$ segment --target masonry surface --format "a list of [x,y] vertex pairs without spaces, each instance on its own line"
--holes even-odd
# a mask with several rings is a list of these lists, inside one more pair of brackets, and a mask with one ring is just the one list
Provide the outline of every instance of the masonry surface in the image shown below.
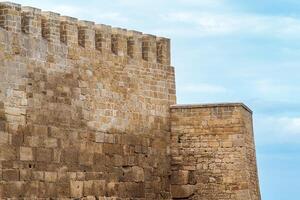
[[44,12],[37,8],[27,7],[8,2],[0,2],[0,199],[84,199],[88,200],[105,199],[177,199],[234,200],[260,200],[252,125],[252,113],[244,104],[176,105],[175,74],[170,62],[170,43],[169,39],[80,20],[50,12]]

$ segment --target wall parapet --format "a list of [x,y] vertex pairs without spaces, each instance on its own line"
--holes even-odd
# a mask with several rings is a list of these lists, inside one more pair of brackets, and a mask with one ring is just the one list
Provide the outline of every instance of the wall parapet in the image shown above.
[[37,8],[24,6],[9,2],[0,2],[0,27],[10,32],[17,33],[23,33],[29,36],[39,38],[43,38],[52,44],[64,44],[71,47],[77,46],[91,50],[110,53],[117,56],[126,57],[130,59],[140,59],[146,62],[157,63],[165,65],[170,65],[170,39],[142,33],[136,31],[119,28],[115,28],[105,25],[97,24],[93,22],[83,21],[76,18],[66,16],[62,16],[58,13],[46,11]]
[[209,104],[181,104],[171,105],[170,108],[173,109],[184,109],[203,108],[226,107],[242,107],[250,113],[252,114],[253,112],[250,108],[243,103],[213,103]]

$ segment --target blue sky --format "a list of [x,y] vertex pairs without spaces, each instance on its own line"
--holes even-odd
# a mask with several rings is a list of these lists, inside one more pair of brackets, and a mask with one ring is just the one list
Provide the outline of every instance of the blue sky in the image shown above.
[[116,26],[139,30],[148,33],[165,36],[172,39],[172,62],[176,69],[176,75],[178,103],[236,102],[245,102],[254,112],[254,121],[261,191],[263,200],[294,200],[299,199],[300,193],[300,95],[300,0],[253,0],[249,1],[233,0],[108,0],[91,0],[87,1],[71,0],[16,0],[15,2],[61,13],[83,19]]

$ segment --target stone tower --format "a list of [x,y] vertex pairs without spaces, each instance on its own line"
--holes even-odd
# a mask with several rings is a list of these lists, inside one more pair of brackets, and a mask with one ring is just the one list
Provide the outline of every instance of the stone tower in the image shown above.
[[38,9],[8,2],[0,2],[0,199],[84,199],[88,200],[105,199],[187,199],[228,200],[260,200],[252,125],[251,111],[244,104],[176,105],[175,77],[174,69],[170,64],[170,43],[169,39],[85,21],[51,12],[45,12]]

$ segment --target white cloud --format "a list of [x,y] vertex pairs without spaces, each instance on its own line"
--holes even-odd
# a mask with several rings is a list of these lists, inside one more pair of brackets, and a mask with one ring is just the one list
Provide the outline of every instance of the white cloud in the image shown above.
[[60,5],[53,7],[49,9],[49,10],[59,13],[63,15],[66,15],[74,17],[80,13],[82,12],[82,8],[68,5]]
[[[131,20],[128,17],[123,15],[121,11],[114,9],[110,6],[109,5],[106,9],[103,7],[98,7],[96,3],[88,5],[83,6],[78,3],[71,4],[67,4],[63,2],[57,3],[50,1],[46,1],[44,2],[35,0],[31,1],[23,0],[19,0],[19,2],[17,2],[23,5],[36,7],[41,9],[44,11],[50,11],[58,13],[64,16],[69,16],[77,18],[80,20],[85,20],[94,21],[97,23],[120,24],[120,25],[126,23]],[[125,0],[119,0],[122,1],[127,1]]]
[[255,129],[254,130],[256,138],[260,145],[265,144],[284,144],[282,143],[291,144],[299,144],[300,142],[300,117],[298,116],[291,117],[289,116],[271,116],[255,115],[254,120]]
[[287,133],[290,135],[296,135],[300,136],[300,117],[291,118],[287,117],[282,117],[284,118],[280,118],[277,120],[279,125],[281,125],[286,132]]
[[[153,2],[152,1],[144,0],[117,0],[117,4],[118,3],[125,6],[133,6],[137,7],[135,6],[151,5],[152,4],[153,6]],[[167,0],[163,0],[165,1]]]
[[[291,17],[283,16],[272,16],[249,14],[224,14],[208,13],[186,12],[175,12],[173,13],[169,13],[165,15],[162,15],[162,19],[167,22],[176,24],[178,25],[174,27],[183,27],[181,30],[177,28],[177,32],[175,32],[179,35],[184,34],[191,34],[191,32],[193,36],[207,36],[214,35],[237,34],[245,33],[246,34],[250,34],[267,35],[284,38],[291,37],[300,37],[298,33],[300,32],[300,19]],[[172,35],[176,29],[171,28],[169,32]],[[161,31],[166,33],[167,30],[162,29]],[[170,27],[168,25],[168,30]]]
[[[161,7],[162,3],[164,5],[176,5],[178,4],[180,6],[199,6],[203,7],[207,9],[209,7],[225,6],[225,0],[160,0],[159,3]],[[154,1],[146,0],[116,0],[119,4],[127,6],[149,6],[154,5]]]
[[102,21],[102,20],[106,20],[113,21],[119,23],[125,23],[129,21],[130,19],[126,17],[121,15],[121,13],[117,12],[105,12],[103,13],[102,13],[98,15],[96,15],[96,19]]
[[103,11],[99,12],[99,10],[94,8],[87,9],[84,9],[80,7],[64,5],[57,5],[59,6],[52,7],[51,11],[52,10],[54,10],[54,11],[62,14],[63,15],[68,15],[74,17],[82,18],[80,20],[84,19],[84,17],[92,18],[96,23],[101,23],[101,21],[107,21],[117,23],[125,23],[129,21],[129,19],[118,12],[112,11],[106,10],[108,11]]
[[268,80],[259,80],[255,82],[255,89],[262,94],[282,94],[284,92],[289,91],[294,87],[290,86],[276,83],[274,81]]
[[254,82],[253,88],[260,98],[264,98],[266,100],[270,99],[268,100],[280,99],[281,101],[285,101],[289,102],[293,99],[299,97],[300,92],[300,88],[292,82],[291,83],[287,80],[283,81],[284,80],[280,80],[274,81],[276,80],[262,79],[264,80],[259,80]]
[[300,117],[275,117],[271,116],[267,117],[264,117],[264,119],[259,119],[263,121],[260,122],[263,123],[267,126],[264,127],[269,127],[270,130],[272,130],[274,131],[270,133],[276,135],[278,135],[282,138],[289,139],[293,138],[293,136],[299,136],[300,138]]
[[210,93],[208,94],[217,93],[223,93],[227,92],[227,89],[222,86],[209,84],[202,83],[200,84],[190,84],[182,86],[181,85],[178,89],[184,92],[195,93]]
[[177,0],[178,3],[181,3],[187,5],[200,6],[211,7],[222,6],[220,5],[224,6],[225,0]]

